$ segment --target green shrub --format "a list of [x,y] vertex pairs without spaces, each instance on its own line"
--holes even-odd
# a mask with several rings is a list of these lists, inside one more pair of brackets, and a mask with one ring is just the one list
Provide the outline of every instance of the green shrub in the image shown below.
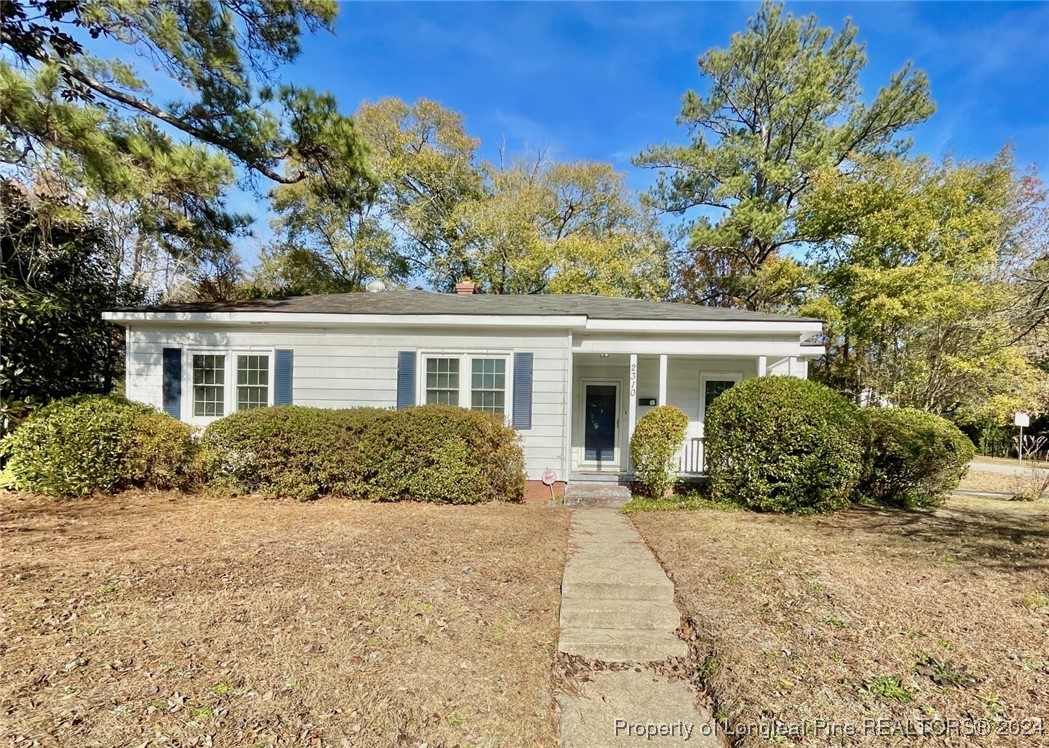
[[764,377],[747,379],[720,395],[706,412],[705,433],[706,460],[713,498],[718,501],[731,501],[759,511],[782,512],[832,511],[846,505],[864,474],[870,436],[865,420],[851,403],[824,385],[791,377]]
[[372,408],[335,410],[295,406],[278,406],[240,411],[215,421],[208,426],[201,440],[203,467],[208,478],[213,484],[238,492],[274,497],[285,496],[304,499],[331,494],[351,495],[360,473],[357,443],[364,424],[383,415],[384,411]]
[[500,420],[476,411],[433,405],[394,411],[366,408],[335,410],[286,406],[241,411],[210,424],[202,439],[205,471],[212,483],[246,493],[307,499],[322,495],[337,495],[379,500],[416,500],[449,503],[471,503],[496,499],[518,500],[524,496],[523,454],[515,431]]
[[910,508],[938,506],[943,503],[964,476],[975,453],[974,445],[953,423],[939,416],[913,408],[869,408],[861,411],[871,430],[872,439],[869,469],[858,490],[859,496],[879,503]]
[[524,479],[523,454],[517,433],[498,417],[450,406],[429,405],[389,412],[366,427],[361,437],[362,464],[365,468],[361,478],[363,496],[378,500],[415,500],[461,504],[498,500],[516,501],[523,499]]
[[677,480],[674,458],[684,439],[689,420],[687,414],[675,406],[665,405],[652,409],[637,422],[630,446],[635,478],[641,486],[645,495],[654,498],[662,498]]
[[140,403],[135,403],[118,396],[79,396],[54,402],[36,412],[3,440],[3,451],[9,458],[8,468],[17,488],[63,497],[86,495],[95,492],[113,492],[134,486],[181,487],[191,480],[196,447],[189,427]]
[[130,473],[135,484],[155,488],[191,489],[198,485],[203,476],[200,460],[200,448],[195,438],[196,428],[163,413],[152,411],[136,415],[132,425],[128,455]]

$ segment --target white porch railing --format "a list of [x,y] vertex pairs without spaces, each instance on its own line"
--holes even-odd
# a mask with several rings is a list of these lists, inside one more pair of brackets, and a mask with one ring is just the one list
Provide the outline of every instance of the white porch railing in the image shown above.
[[681,449],[678,454],[678,471],[680,475],[696,475],[704,473],[705,468],[703,438],[701,437],[687,437],[684,441]]

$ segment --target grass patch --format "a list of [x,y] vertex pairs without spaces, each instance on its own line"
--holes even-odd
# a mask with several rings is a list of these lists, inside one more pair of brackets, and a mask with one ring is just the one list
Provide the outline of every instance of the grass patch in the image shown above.
[[568,512],[543,507],[497,504],[473,507],[366,503],[325,499],[309,503],[211,498],[136,492],[75,502],[53,502],[12,494],[0,496],[0,674],[3,733],[37,745],[388,745],[556,745],[551,678],[558,631],[559,590],[567,544]]
[[693,511],[702,509],[728,511],[742,511],[738,505],[728,502],[714,500],[699,491],[687,494],[670,496],[660,499],[655,499],[638,496],[634,496],[620,511],[626,515],[648,512],[673,511]]
[[902,703],[910,703],[913,699],[916,689],[901,683],[897,678],[886,676],[874,676],[867,684],[867,689],[872,694],[883,699],[892,700]]
[[[1049,568],[1049,505],[1010,502],[957,497],[936,511],[910,511],[858,506],[830,516],[788,516],[707,510],[637,513],[631,518],[675,582],[677,601],[693,624],[692,659],[720,713],[737,725],[781,722],[795,725],[816,717],[835,723],[862,726],[866,718],[904,721],[924,715],[945,719],[1023,720],[1044,717],[1049,697],[1049,608],[1042,607]],[[993,735],[972,737],[953,736],[951,746],[1033,746],[1040,736]],[[884,735],[851,735],[845,746],[883,746]],[[740,736],[734,748],[766,746],[757,733]],[[928,736],[899,736],[898,746],[929,746]]]
[[917,665],[915,669],[917,674],[929,677],[936,685],[943,686],[949,685],[961,688],[969,688],[975,686],[979,679],[972,675],[965,666],[959,665],[951,660],[944,660],[929,656],[925,656]]
[[1010,491],[1014,478],[1006,474],[983,471],[975,471],[970,469],[957,488],[978,491],[985,491],[1005,493]]
[[1012,475],[982,471],[970,471],[960,483],[959,488],[975,491],[985,491],[1003,494],[1003,497],[1010,497],[1014,500],[1037,502],[1043,502],[1049,499],[1049,471],[1042,471],[1032,474],[1028,472],[1021,475]]
[[1022,598],[1022,602],[1024,606],[1034,609],[1049,609],[1049,595],[1043,594],[1039,592],[1031,592],[1026,594]]

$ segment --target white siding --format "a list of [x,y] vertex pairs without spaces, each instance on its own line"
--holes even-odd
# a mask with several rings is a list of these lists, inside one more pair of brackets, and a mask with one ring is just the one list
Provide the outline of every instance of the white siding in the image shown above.
[[[703,375],[716,380],[720,376],[746,378],[757,376],[757,358],[733,358],[691,357],[670,355],[668,359],[668,382],[667,403],[683,410],[690,419],[685,438],[699,438],[704,436],[702,381]],[[627,355],[611,355],[605,360],[591,354],[577,355],[574,367],[576,396],[575,408],[582,408],[582,382],[587,379],[618,381],[623,389],[628,379],[629,365]],[[659,382],[659,356],[639,356],[637,398],[657,398]],[[578,466],[582,452],[583,436],[580,419],[574,418],[572,438],[574,465]],[[619,433],[622,469],[627,469],[628,436],[624,424]],[[628,405],[625,394],[621,394],[620,423],[625,424]],[[639,419],[652,408],[638,405],[637,413]]]
[[[591,380],[614,382],[619,385],[620,405],[618,417],[620,425],[617,436],[619,444],[621,469],[626,471],[628,463],[627,454],[629,448],[627,432],[629,405],[628,385],[629,375],[629,360],[627,355],[611,355],[605,359],[589,355],[577,356],[574,367],[575,385],[575,401],[573,406],[577,415],[572,420],[573,438],[573,464],[578,466],[582,459],[584,441],[580,414],[583,408],[584,382]],[[658,398],[659,370],[659,356],[638,356],[637,399]],[[675,367],[681,369],[680,375],[685,377],[684,360],[670,356],[668,363],[668,403],[689,410],[675,399]],[[652,406],[637,405],[637,419],[651,410]],[[699,359],[688,359],[691,365],[699,365]],[[681,385],[679,395],[688,389]],[[683,403],[688,399],[682,395],[679,399]],[[697,398],[694,392],[690,397]]]
[[224,328],[206,332],[177,326],[135,326],[129,338],[127,386],[127,397],[162,408],[162,349],[168,347],[185,348],[256,348],[291,349],[295,351],[293,397],[296,405],[335,408],[366,406],[392,408],[396,402],[397,352],[411,350],[462,352],[530,352],[534,353],[533,428],[522,432],[528,478],[537,480],[548,467],[561,475],[565,465],[564,455],[569,343],[567,332],[531,330],[438,332],[425,328],[371,331],[281,329],[268,325],[258,327]]
[[757,361],[745,359],[677,359],[671,358],[669,362],[668,402],[677,406],[688,414],[690,422],[687,434],[690,437],[703,437],[703,417],[702,408],[703,396],[701,380],[704,375],[717,380],[719,373],[729,379],[733,375],[739,375],[741,379],[757,376]]

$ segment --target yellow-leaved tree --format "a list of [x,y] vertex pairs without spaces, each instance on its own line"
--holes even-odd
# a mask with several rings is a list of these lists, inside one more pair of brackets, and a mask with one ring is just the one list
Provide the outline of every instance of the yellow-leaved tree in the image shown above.
[[667,243],[653,214],[626,185],[623,176],[607,164],[596,162],[551,162],[541,156],[530,162],[518,159],[505,166],[484,165],[489,190],[484,197],[465,202],[458,213],[459,223],[470,236],[472,276],[486,291],[497,293],[578,293],[660,299],[668,293],[666,257]]
[[299,294],[360,290],[374,276],[396,285],[420,281],[436,290],[450,290],[460,279],[471,278],[483,293],[586,293],[599,295],[662,298],[668,293],[667,244],[652,209],[644,205],[610,164],[583,161],[559,162],[545,156],[509,158],[493,163],[481,161],[477,153],[481,142],[467,133],[462,115],[425,98],[412,104],[388,98],[363,104],[354,116],[355,130],[368,148],[364,162],[379,188],[351,209],[325,209],[309,184],[278,187],[274,192],[278,240],[267,250],[258,280],[265,286]]
[[1030,315],[1018,309],[1022,273],[1032,267],[1029,220],[1044,197],[1017,175],[1010,150],[1004,149],[993,161],[982,163],[895,157],[860,161],[849,171],[827,170],[814,175],[798,219],[811,236],[824,237],[813,252],[820,283],[805,311],[827,321],[828,354],[818,374],[857,397],[881,400],[947,415],[962,423],[1000,422],[1016,410],[1042,411],[1049,393],[1049,381],[1035,351],[1037,326],[1026,332],[1022,329]]

